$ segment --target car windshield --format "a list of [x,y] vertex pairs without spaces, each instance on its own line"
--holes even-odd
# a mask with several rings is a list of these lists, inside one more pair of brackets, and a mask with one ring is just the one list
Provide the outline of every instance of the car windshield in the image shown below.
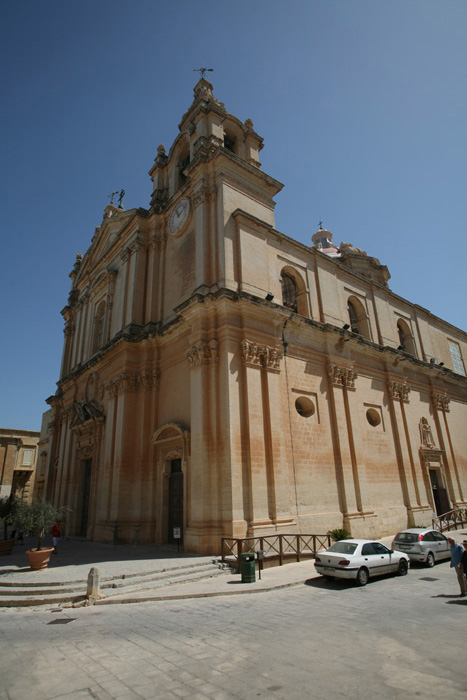
[[350,555],[354,553],[358,544],[352,542],[338,541],[333,544],[328,550],[328,552],[333,552],[337,553]]
[[396,536],[395,541],[398,542],[413,543],[418,541],[419,535],[418,533],[402,532]]

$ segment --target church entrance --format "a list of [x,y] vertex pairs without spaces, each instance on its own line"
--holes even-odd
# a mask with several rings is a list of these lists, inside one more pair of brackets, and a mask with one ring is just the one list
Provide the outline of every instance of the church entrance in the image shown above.
[[180,458],[170,460],[169,492],[168,497],[168,526],[167,541],[170,543],[182,543],[183,539],[183,481],[182,462]]
[[441,474],[441,470],[436,468],[430,468],[429,473],[434,503],[437,515],[442,515],[450,510],[450,503],[447,495],[447,491],[444,487]]
[[80,522],[78,530],[78,534],[82,537],[87,537],[88,522],[89,514],[90,486],[91,486],[92,459],[86,459],[81,461],[83,476],[83,483],[81,503],[81,507],[78,511],[80,514]]

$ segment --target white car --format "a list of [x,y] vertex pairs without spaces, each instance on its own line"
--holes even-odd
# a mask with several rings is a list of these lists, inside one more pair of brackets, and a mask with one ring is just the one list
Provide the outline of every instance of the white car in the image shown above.
[[358,585],[365,586],[370,577],[393,573],[403,576],[407,574],[410,564],[410,560],[407,554],[390,550],[380,542],[360,539],[348,539],[335,542],[328,550],[318,552],[314,563],[316,571],[323,576],[350,579],[355,579]]

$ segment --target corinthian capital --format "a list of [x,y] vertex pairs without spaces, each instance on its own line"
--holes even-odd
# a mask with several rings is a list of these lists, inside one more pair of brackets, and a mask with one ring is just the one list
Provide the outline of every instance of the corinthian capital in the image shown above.
[[436,409],[446,412],[450,412],[450,400],[446,393],[438,393],[434,392],[432,397],[433,399],[433,403]]
[[245,364],[252,366],[261,366],[270,369],[280,370],[280,361],[284,355],[277,349],[266,345],[260,344],[246,340],[242,340],[242,357]]
[[218,343],[216,340],[212,340],[208,343],[202,342],[198,343],[185,350],[185,355],[192,369],[204,365],[218,364],[218,352],[217,354]]
[[328,375],[332,384],[336,386],[344,386],[350,389],[355,389],[355,381],[358,376],[357,372],[352,369],[344,367],[340,367],[331,363],[328,368]]
[[410,388],[406,381],[402,382],[390,381],[388,384],[388,389],[390,394],[393,399],[402,401],[408,404],[409,400],[409,396]]

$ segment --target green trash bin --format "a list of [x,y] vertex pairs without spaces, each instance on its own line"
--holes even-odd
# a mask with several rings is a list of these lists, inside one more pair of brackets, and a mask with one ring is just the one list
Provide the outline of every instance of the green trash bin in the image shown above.
[[255,552],[245,552],[240,555],[240,561],[241,583],[251,583],[256,581],[255,572]]

